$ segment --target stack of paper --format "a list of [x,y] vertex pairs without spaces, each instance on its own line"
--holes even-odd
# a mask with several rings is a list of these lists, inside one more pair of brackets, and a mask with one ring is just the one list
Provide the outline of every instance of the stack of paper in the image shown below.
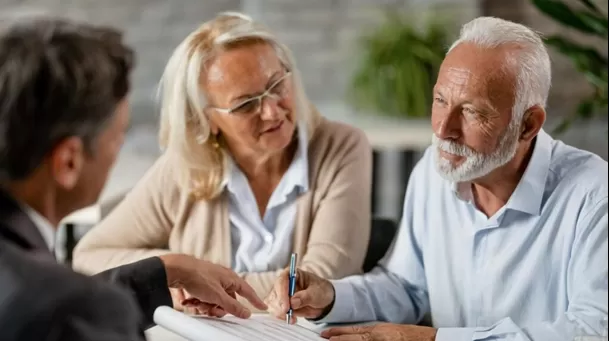
[[187,315],[168,307],[158,307],[154,314],[154,320],[158,325],[192,341],[261,341],[315,341],[324,340],[318,333],[301,325],[288,325],[284,321],[273,318],[267,315],[256,315],[248,319],[241,319],[231,316],[220,318],[213,318]]

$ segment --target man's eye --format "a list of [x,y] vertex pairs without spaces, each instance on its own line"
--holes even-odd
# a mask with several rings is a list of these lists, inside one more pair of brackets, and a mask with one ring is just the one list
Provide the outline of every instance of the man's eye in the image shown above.
[[466,107],[462,109],[464,111],[462,112],[469,115],[473,115],[477,114],[477,111],[475,109],[467,107]]
[[243,103],[232,109],[231,112],[237,114],[245,114],[250,113],[255,111],[257,106],[257,101],[255,100],[251,100]]
[[444,99],[443,99],[439,97],[435,97],[434,99],[434,103],[435,102],[439,104],[445,104],[445,103]]

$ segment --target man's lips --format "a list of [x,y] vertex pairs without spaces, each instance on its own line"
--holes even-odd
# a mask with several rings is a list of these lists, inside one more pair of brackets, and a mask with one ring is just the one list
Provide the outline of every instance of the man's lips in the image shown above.
[[458,155],[450,153],[440,149],[440,154],[443,158],[451,160],[458,160],[463,158],[463,156]]

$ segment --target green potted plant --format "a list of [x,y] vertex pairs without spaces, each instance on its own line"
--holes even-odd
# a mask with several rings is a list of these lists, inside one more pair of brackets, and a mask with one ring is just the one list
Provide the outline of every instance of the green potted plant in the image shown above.
[[356,109],[362,109],[368,112],[381,115],[412,118],[429,116],[432,99],[432,90],[440,66],[450,42],[451,26],[436,13],[430,16],[419,26],[415,18],[394,12],[388,12],[382,24],[368,34],[361,37],[359,59],[348,90],[349,99]]
[[[566,117],[555,129],[556,134],[566,131],[574,120],[588,120],[599,115],[607,115],[608,97],[608,61],[607,56],[601,53],[598,49],[579,43],[560,35],[553,35],[545,38],[546,44],[569,58],[578,70],[586,79],[593,89],[592,95],[582,100],[574,114]],[[582,9],[573,9],[560,0],[532,0],[532,2],[540,11],[560,24],[591,36],[597,37],[604,41],[604,45],[607,46],[608,30],[608,21],[607,14],[602,12],[591,0],[579,0]]]

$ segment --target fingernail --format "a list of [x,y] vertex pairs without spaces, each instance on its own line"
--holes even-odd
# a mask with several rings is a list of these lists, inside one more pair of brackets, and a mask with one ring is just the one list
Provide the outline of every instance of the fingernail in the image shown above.
[[302,303],[300,298],[292,298],[291,302],[293,310],[294,309],[299,309]]
[[251,315],[251,311],[248,309],[244,309],[242,312],[241,316],[244,318],[249,318]]

